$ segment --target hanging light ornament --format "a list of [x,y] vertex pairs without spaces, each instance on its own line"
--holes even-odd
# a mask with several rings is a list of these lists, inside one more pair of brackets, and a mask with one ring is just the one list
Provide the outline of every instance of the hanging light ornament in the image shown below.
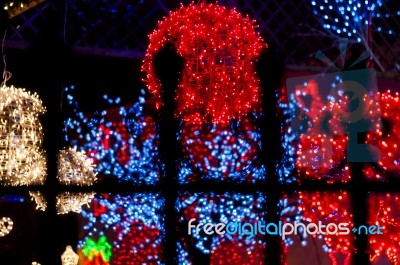
[[70,212],[81,213],[82,210],[81,207],[86,204],[87,205],[91,202],[95,194],[94,192],[88,193],[81,193],[71,194],[68,192],[64,192],[56,196],[56,203],[57,213],[60,214],[66,214]]
[[0,89],[0,183],[7,185],[24,185],[41,184],[44,182],[46,174],[46,164],[44,154],[41,148],[41,144],[43,136],[42,127],[39,120],[39,115],[44,114],[45,110],[41,101],[36,94],[32,94],[23,89],[19,89],[12,86],[10,87],[3,85]]
[[68,148],[59,152],[58,157],[58,179],[62,184],[67,185],[71,185],[88,186],[92,185],[97,180],[96,175],[94,172],[94,166],[91,159],[87,158],[84,151],[78,151],[72,148]]
[[62,265],[78,265],[79,256],[73,251],[72,247],[68,245],[65,251],[61,256]]
[[182,6],[176,11],[171,13],[169,17],[158,23],[158,27],[150,36],[150,43],[141,69],[147,74],[146,82],[149,90],[155,97],[157,110],[162,106],[161,97],[161,86],[156,76],[153,61],[156,54],[168,41],[172,43],[180,56],[184,59],[184,66],[175,99],[177,105],[175,116],[189,123],[200,124],[205,122],[222,123],[228,123],[230,119],[239,117],[252,111],[260,111],[260,87],[254,63],[263,50],[267,46],[255,30],[254,22],[249,20],[233,9],[227,9],[220,5],[202,3],[197,5],[192,4],[187,7]]
[[5,236],[9,234],[13,228],[13,221],[8,217],[2,217],[0,220],[0,237],[1,237]]

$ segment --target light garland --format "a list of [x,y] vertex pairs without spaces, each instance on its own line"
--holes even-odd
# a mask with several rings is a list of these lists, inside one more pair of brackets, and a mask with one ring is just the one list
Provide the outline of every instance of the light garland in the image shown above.
[[7,217],[2,217],[0,220],[0,237],[1,237],[5,236],[9,234],[13,228],[13,222],[11,218]]
[[42,265],[40,263],[36,262],[32,262],[32,264],[30,265]]
[[0,90],[0,131],[1,135],[0,140],[0,182],[7,185],[24,185],[41,184],[44,182],[46,174],[46,163],[44,153],[41,148],[41,142],[43,137],[42,128],[40,123],[39,116],[45,112],[45,108],[42,106],[42,102],[36,94],[32,94],[24,90],[13,87],[2,86]]
[[393,265],[399,265],[400,242],[399,238],[400,230],[400,218],[398,214],[400,207],[400,198],[399,194],[372,194],[369,198],[369,225],[378,225],[382,227],[382,234],[369,234],[369,243],[370,259],[372,263],[379,257],[385,254]]
[[85,152],[77,150],[73,148],[69,148],[64,150],[60,150],[58,157],[58,178],[59,182],[65,185],[73,185],[88,186],[92,185],[97,180],[96,175],[93,171],[92,159],[87,158]]
[[62,265],[78,265],[79,257],[73,250],[71,246],[68,245],[65,251],[61,256]]
[[65,192],[58,194],[56,198],[56,203],[57,213],[60,214],[66,214],[71,212],[80,213],[81,213],[83,204],[84,205],[88,205],[92,200],[95,194],[94,192],[88,193],[81,193],[71,194],[68,192]]
[[261,53],[262,49],[267,46],[255,31],[254,21],[245,18],[234,9],[230,10],[220,5],[201,3],[199,4],[191,4],[187,7],[181,6],[176,12],[171,12],[169,16],[158,23],[158,28],[149,36],[150,42],[143,64],[142,69],[147,75],[146,81],[149,92],[155,96],[157,110],[161,107],[161,87],[154,71],[153,60],[158,51],[169,41],[174,45],[178,53],[184,60],[184,67],[175,100],[177,105],[175,116],[189,123],[201,124],[205,122],[220,123],[228,123],[230,119],[240,117],[252,111],[261,111],[259,80],[255,71],[254,62]]
[[46,212],[47,204],[46,200],[45,198],[41,192],[35,192],[29,191],[29,195],[30,195],[32,201],[35,201],[36,205],[36,209],[44,212],[45,210]]

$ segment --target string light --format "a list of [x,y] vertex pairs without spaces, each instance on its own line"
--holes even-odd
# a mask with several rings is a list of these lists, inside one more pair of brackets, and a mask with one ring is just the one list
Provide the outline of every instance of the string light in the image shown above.
[[322,19],[324,28],[328,31],[343,37],[349,38],[353,38],[358,42],[363,42],[367,44],[366,31],[367,25],[371,25],[371,19],[378,14],[377,9],[382,6],[382,0],[374,0],[370,1],[358,0],[349,1],[333,0],[311,0],[311,4],[315,15]]
[[[191,194],[187,193],[182,195],[177,204],[177,210],[182,213],[179,219],[183,228],[193,217],[200,223],[222,223],[227,224],[234,221],[252,223],[256,223],[262,220],[265,213],[264,209],[266,201],[264,196],[260,193],[254,194],[225,193],[221,194],[207,193],[208,194],[199,193]],[[192,233],[190,243],[198,250],[207,255],[209,255],[214,264],[223,264],[223,263],[248,265],[255,264],[264,259],[265,242],[261,234],[256,234],[253,238],[248,238],[242,234],[230,235],[226,233],[222,235],[205,236],[200,233]],[[179,257],[179,264],[190,264],[188,250],[191,249],[186,240],[182,240],[178,242]],[[188,235],[186,230],[180,232]]]
[[400,112],[399,101],[400,97],[398,92],[394,93],[389,90],[378,94],[383,124],[384,126],[374,131],[367,134],[367,143],[377,147],[381,151],[380,159],[376,166],[367,166],[363,172],[370,178],[373,179],[381,180],[385,178],[385,174],[382,174],[382,170],[394,173],[399,173],[400,157]]
[[1,134],[0,141],[0,181],[6,185],[24,185],[41,184],[44,182],[46,174],[46,164],[44,154],[41,148],[41,142],[43,137],[42,128],[40,123],[39,116],[45,112],[45,108],[42,105],[42,101],[38,98],[37,94],[32,94],[24,90],[13,87],[2,86],[0,89],[0,130]]
[[[107,238],[113,238],[112,242],[112,258],[110,258],[110,263],[120,265],[129,265],[149,263],[153,264],[163,260],[162,245],[164,237],[164,229],[161,212],[164,204],[164,201],[159,194],[138,193],[138,194],[126,196],[103,194],[95,197],[92,202],[90,208],[82,208],[82,216],[86,222],[83,228],[86,231],[85,236],[78,244],[78,248],[89,250],[87,243],[94,238],[99,238],[96,249],[99,249],[99,245],[100,239],[106,235],[111,235]],[[91,262],[87,254],[87,261],[90,264],[94,264],[94,258]],[[111,252],[105,251],[105,257]],[[100,244],[102,246],[107,244]]]
[[87,158],[85,152],[77,150],[73,148],[69,148],[64,150],[60,150],[58,157],[58,179],[62,184],[67,185],[72,185],[89,186],[93,184],[97,180],[96,175],[93,170],[92,160]]
[[88,193],[79,193],[71,194],[68,192],[65,192],[58,194],[56,198],[56,203],[57,213],[60,214],[66,214],[70,212],[81,213],[83,204],[84,205],[88,205],[91,201],[95,194],[94,192]]
[[32,264],[30,265],[42,265],[40,263],[36,262],[32,262]]
[[68,245],[65,251],[61,256],[62,265],[78,265],[79,257],[73,250],[71,246]]
[[370,258],[371,262],[375,262],[377,258],[383,255],[386,255],[391,263],[395,265],[400,264],[398,258],[400,247],[400,242],[399,238],[400,230],[400,219],[398,213],[400,209],[400,202],[398,194],[372,194],[369,198],[369,218],[368,225],[378,225],[382,227],[382,234],[369,234],[369,244]]
[[29,191],[29,195],[30,195],[32,201],[35,201],[36,205],[36,209],[44,212],[45,210],[46,212],[47,204],[46,200],[45,198],[41,192],[35,192]]
[[158,139],[154,120],[149,116],[143,113],[145,106],[145,91],[141,90],[141,94],[137,102],[132,105],[118,107],[114,106],[114,102],[108,103],[113,106],[107,110],[96,112],[90,115],[85,115],[79,111],[77,102],[73,95],[75,87],[65,87],[66,97],[68,100],[68,105],[72,108],[73,116],[68,118],[65,122],[64,134],[66,142],[78,150],[85,152],[86,156],[92,160],[94,165],[94,171],[103,175],[112,175],[122,181],[129,181],[138,184],[154,184],[159,180],[160,174],[160,166],[158,152]]
[[208,128],[200,125],[183,123],[181,127],[179,140],[182,146],[183,154],[179,176],[180,183],[185,183],[208,179],[247,182],[255,182],[259,180],[265,179],[266,172],[259,156],[261,145],[261,134],[253,122],[248,118],[244,118],[233,124],[214,124]]
[[0,220],[0,237],[1,237],[5,236],[9,234],[13,228],[13,221],[8,217],[2,217]]
[[143,64],[142,69],[147,75],[146,79],[148,90],[154,95],[157,109],[162,106],[161,97],[161,88],[153,67],[153,61],[154,57],[167,41],[172,42],[178,52],[184,59],[185,63],[176,97],[176,117],[190,123],[201,124],[205,122],[220,123],[228,123],[231,118],[238,118],[252,111],[261,111],[259,79],[256,74],[254,62],[267,45],[263,43],[262,39],[255,31],[254,21],[249,20],[233,9],[227,9],[220,5],[200,3],[201,4],[191,4],[187,7],[182,6],[168,17],[158,23],[158,28],[149,36],[150,42]]
[[[330,193],[326,192],[313,192],[307,193],[303,192],[299,192],[299,201],[301,202],[298,209],[302,216],[304,223],[308,222],[317,224],[320,220],[324,224],[333,223],[337,224],[342,223],[346,223],[350,224],[349,228],[351,229],[352,219],[352,215],[350,212],[350,203],[349,196],[347,192]],[[354,235],[350,233],[346,235],[339,235],[339,233],[333,234],[325,233],[324,235],[320,234],[314,234],[313,237],[322,239],[324,243],[323,248],[328,253],[333,265],[338,264],[337,257],[341,254],[345,256],[344,264],[347,265],[351,264],[351,256],[355,250],[353,245]]]

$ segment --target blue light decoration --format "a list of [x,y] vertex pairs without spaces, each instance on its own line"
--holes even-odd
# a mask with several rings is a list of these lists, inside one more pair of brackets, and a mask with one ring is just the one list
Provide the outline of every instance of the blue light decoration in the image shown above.
[[180,169],[178,178],[180,183],[186,183],[195,182],[201,180],[210,180],[243,182],[254,183],[261,180],[265,180],[266,172],[259,156],[261,148],[261,134],[253,119],[248,117],[238,121],[231,121],[229,125],[221,124],[210,124],[206,125],[189,124],[182,122],[180,127],[179,138],[183,152],[183,158],[180,162]]
[[[141,94],[137,102],[128,106],[118,106],[120,100],[111,98],[106,95],[102,97],[110,106],[108,110],[98,111],[90,115],[79,112],[79,105],[73,95],[75,86],[65,88],[67,102],[74,114],[66,120],[64,132],[66,142],[73,147],[85,151],[88,157],[94,160],[95,171],[103,175],[115,176],[122,181],[131,181],[137,184],[155,184],[159,180],[162,167],[159,160],[157,127],[155,121],[144,112],[145,106],[145,91],[141,89]],[[266,172],[259,156],[261,147],[261,133],[255,124],[260,115],[255,113],[251,116],[245,117],[238,121],[233,120],[228,124],[219,124],[199,125],[181,122],[180,129],[177,136],[182,148],[183,157],[179,162],[180,166],[178,179],[181,184],[204,180],[229,181],[253,183],[265,179]]]
[[[107,237],[112,246],[112,256],[109,264],[125,265],[144,264],[163,264],[163,254],[162,254],[164,235],[163,214],[164,200],[159,193],[138,193],[133,195],[118,195],[102,194],[96,195],[89,207],[83,207],[81,215],[84,224],[81,238],[78,244],[78,249],[84,249],[88,241],[92,241],[96,242],[103,237]],[[88,255],[87,259],[90,260]]]
[[179,217],[181,238],[177,244],[178,252],[178,264],[192,264],[191,257],[194,252],[198,252],[202,255],[209,256],[210,264],[240,264],[247,265],[254,264],[258,264],[264,259],[264,255],[266,244],[263,235],[258,233],[251,238],[243,234],[238,234],[230,235],[226,233],[223,235],[214,234],[209,236],[203,232],[195,233],[194,228],[192,234],[188,236],[188,222],[193,218],[197,219],[192,224],[219,223],[227,224],[231,222],[251,223],[253,224],[263,220],[265,213],[266,196],[261,193],[250,194],[232,193],[224,193],[220,194],[212,193],[185,193],[181,195],[176,204],[176,210],[180,213]]
[[81,151],[85,151],[88,157],[92,159],[95,165],[95,172],[100,173],[99,177],[106,175],[110,175],[117,178],[121,181],[129,181],[138,184],[156,184],[160,176],[160,165],[158,155],[158,140],[155,123],[150,116],[145,116],[143,112],[145,101],[144,97],[145,93],[142,89],[138,102],[127,106],[117,106],[120,100],[120,98],[112,99],[105,95],[103,97],[110,106],[108,110],[98,111],[92,114],[84,114],[79,111],[79,105],[73,94],[75,87],[71,86],[65,88],[66,97],[68,101],[68,105],[72,108],[73,115],[65,120],[65,124],[64,133],[66,142],[71,146],[76,148]]
[[372,24],[372,18],[379,16],[378,8],[382,7],[384,0],[311,0],[311,4],[315,15],[322,19],[323,27],[329,32],[334,34],[361,42],[368,45],[367,32],[367,27]]
[[311,0],[311,4],[313,8],[314,14],[321,18],[323,22],[323,27],[329,31],[340,36],[355,40],[359,42],[367,43],[366,36],[366,28],[369,26],[373,26],[373,30],[390,35],[399,35],[399,32],[396,33],[394,28],[390,28],[391,23],[384,23],[383,20],[388,20],[396,16],[400,16],[400,11],[396,6],[397,10],[393,10],[391,6],[386,6],[390,2],[385,0]]

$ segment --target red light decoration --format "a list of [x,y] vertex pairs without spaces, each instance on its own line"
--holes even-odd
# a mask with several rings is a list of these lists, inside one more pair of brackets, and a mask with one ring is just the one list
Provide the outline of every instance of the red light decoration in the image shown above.
[[396,265],[400,264],[398,257],[400,252],[400,218],[399,214],[400,210],[400,198],[398,194],[386,194],[382,195],[373,195],[369,197],[369,225],[381,225],[383,234],[369,235],[369,241],[370,259],[373,263],[379,256],[386,255],[392,264]]
[[227,264],[236,265],[263,265],[265,258],[265,247],[260,244],[256,244],[255,248],[251,251],[248,251],[244,245],[237,242],[231,242],[225,241],[227,242],[222,242],[217,246],[216,250],[211,250],[211,259],[210,264],[213,265]]
[[[301,203],[298,211],[303,213],[303,217],[306,222],[318,223],[320,220],[323,224],[334,223],[348,223],[351,230],[352,226],[352,215],[349,211],[350,206],[348,192],[333,193],[323,192],[314,192],[310,193],[300,192],[299,197]],[[331,260],[333,265],[338,265],[337,258],[341,253],[345,258],[344,265],[351,265],[351,255],[355,250],[352,244],[354,237],[355,236],[351,233],[344,235],[337,234],[331,235],[327,233],[323,236],[324,243],[327,248]],[[319,237],[316,233],[313,237]]]
[[[379,94],[378,93],[383,124],[383,128],[379,128],[374,132],[368,134],[366,142],[379,148],[381,155],[378,165],[384,170],[395,173],[399,173],[400,157],[400,114],[400,106],[399,101],[400,97],[398,92],[393,93],[389,90]],[[376,179],[382,179],[382,176],[371,167],[367,167],[364,172],[368,177]]]
[[[309,109],[305,114],[309,120],[308,125],[308,132],[301,134],[297,151],[296,166],[299,178],[320,179],[326,179],[328,183],[335,182],[347,182],[350,178],[349,170],[348,166],[341,167],[342,162],[346,160],[347,144],[347,140],[342,123],[337,118],[325,119],[333,112],[337,109],[341,109],[343,104],[336,103],[329,106],[324,101],[317,83],[311,79],[306,86],[300,86],[296,89],[295,94],[296,100],[302,109],[306,109],[306,104],[303,100],[304,96],[310,96],[312,100]],[[330,133],[325,132],[330,130]]]
[[[163,252],[163,248],[161,244],[155,243],[157,238],[159,238],[161,231],[155,227],[151,227],[147,226],[144,223],[135,221],[131,223],[130,230],[127,234],[122,237],[119,244],[119,248],[114,247],[113,251],[114,255],[113,260],[113,264],[118,265],[125,265],[148,264],[155,264],[162,260]],[[123,228],[117,225],[116,229],[115,229],[118,235]]]
[[261,111],[259,80],[257,76],[254,63],[266,45],[255,31],[254,21],[245,18],[235,10],[212,4],[200,4],[192,4],[187,7],[182,6],[168,17],[158,23],[158,28],[149,36],[150,42],[143,64],[142,69],[147,75],[146,82],[150,93],[154,95],[157,109],[162,106],[161,97],[161,86],[155,74],[152,62],[156,54],[163,46],[168,41],[172,43],[184,60],[184,67],[176,96],[176,102],[177,106],[175,116],[189,123],[201,124],[205,122],[226,123],[233,118],[237,118],[252,111]]

